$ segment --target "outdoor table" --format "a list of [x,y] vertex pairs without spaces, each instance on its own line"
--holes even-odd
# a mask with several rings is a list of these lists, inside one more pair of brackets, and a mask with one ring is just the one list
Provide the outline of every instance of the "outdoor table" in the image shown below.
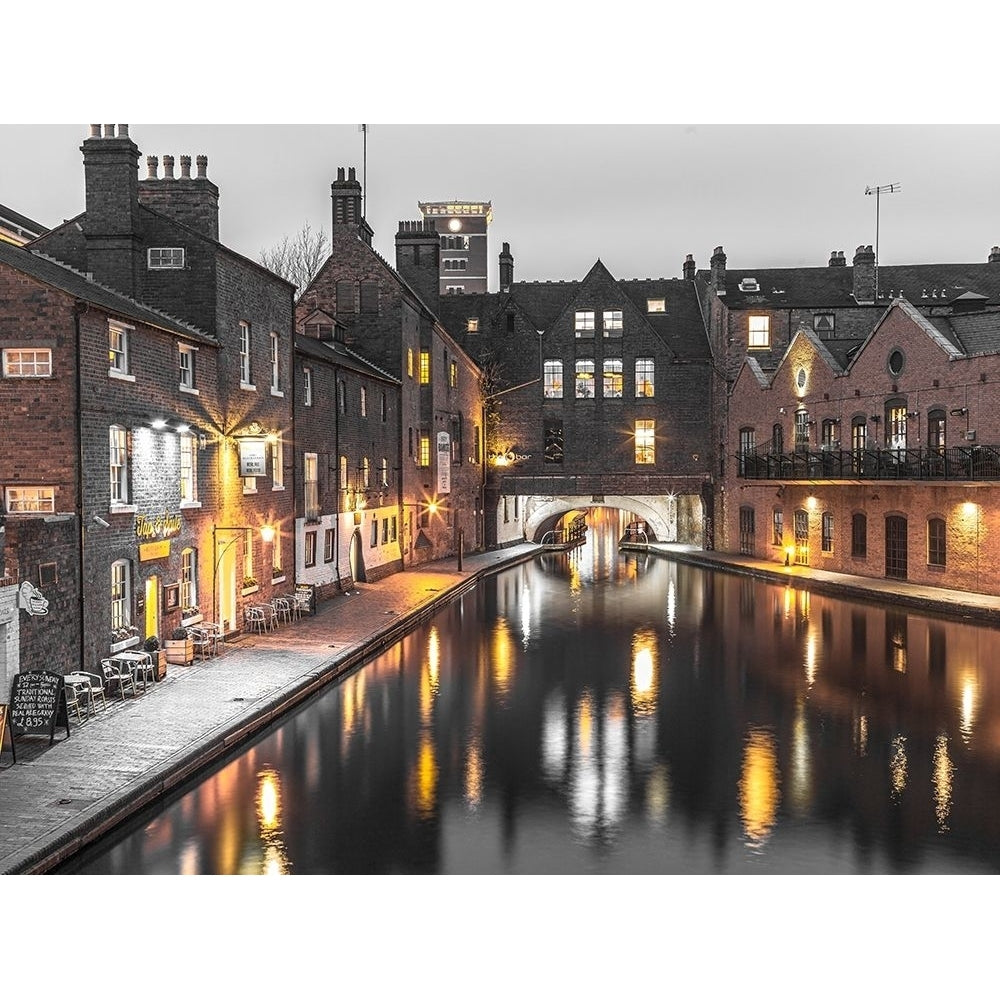
[[109,658],[113,661],[123,664],[131,673],[134,679],[141,673],[144,693],[147,688],[147,675],[153,666],[150,653],[130,651],[129,650],[115,654]]
[[91,713],[90,680],[86,674],[73,672],[63,675],[63,680],[65,685],[73,688],[75,694],[78,700],[81,694],[86,694],[86,709],[88,719]]

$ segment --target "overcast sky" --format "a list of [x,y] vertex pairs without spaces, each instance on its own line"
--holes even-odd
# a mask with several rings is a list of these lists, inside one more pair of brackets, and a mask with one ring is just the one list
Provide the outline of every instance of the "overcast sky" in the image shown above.
[[[146,31],[127,0],[96,0],[86,10],[68,9],[58,18],[13,7],[11,37],[40,38],[44,49],[8,45],[15,99],[6,103],[5,116],[22,124],[0,125],[0,202],[48,227],[84,209],[81,145],[92,119],[128,122],[145,164],[145,155],[208,155],[208,175],[220,188],[221,240],[252,259],[306,224],[330,232],[330,184],[339,166],[354,166],[367,179],[367,213],[378,250],[393,264],[396,223],[417,217],[420,200],[490,200],[490,288],[496,288],[500,245],[510,242],[517,280],[579,280],[599,257],[618,278],[680,276],[686,253],[706,268],[714,246],[723,245],[731,268],[827,264],[830,252],[876,243],[876,200],[865,187],[899,183],[900,191],[880,197],[878,244],[880,264],[984,261],[1000,237],[1000,126],[996,125],[993,55],[987,32],[971,30],[927,59],[928,23],[855,0],[838,0],[835,18],[791,0],[760,0],[752,9],[728,4],[651,6],[622,0],[610,12],[559,18],[563,6],[517,0],[465,10],[456,23],[453,6],[428,0],[377,20],[368,6],[317,8],[288,0],[265,27],[207,6],[199,11],[197,32],[185,18],[160,18]],[[953,0],[947,11],[950,25],[977,9],[967,0]],[[359,121],[370,123],[365,164]],[[122,18],[95,18],[96,7],[122,13]]]

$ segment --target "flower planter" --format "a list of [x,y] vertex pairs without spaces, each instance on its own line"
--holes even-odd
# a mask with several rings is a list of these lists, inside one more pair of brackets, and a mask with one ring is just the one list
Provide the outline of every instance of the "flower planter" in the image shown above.
[[194,656],[193,640],[190,638],[177,640],[170,639],[164,640],[163,649],[167,664],[177,664],[186,665],[193,662]]

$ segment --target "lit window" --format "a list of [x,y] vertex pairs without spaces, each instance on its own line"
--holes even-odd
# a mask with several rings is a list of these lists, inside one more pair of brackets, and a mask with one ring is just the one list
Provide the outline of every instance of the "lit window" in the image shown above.
[[581,359],[576,362],[575,369],[575,398],[593,398],[595,393],[595,368],[594,361],[590,359]]
[[196,564],[197,560],[196,551],[192,548],[184,548],[182,552],[180,590],[180,600],[182,608],[191,608],[197,606],[197,579]]
[[241,321],[239,325],[240,337],[240,373],[241,387],[252,387],[251,352],[251,333],[249,324]]
[[419,383],[425,385],[430,383],[430,352],[421,350],[419,358]]
[[620,310],[604,310],[602,321],[603,334],[605,338],[618,338],[622,337],[623,329],[623,312]]
[[821,529],[821,548],[823,552],[832,553],[834,549],[833,543],[834,523],[833,513],[828,512],[824,512],[822,516]]
[[305,514],[306,520],[314,521],[318,519],[320,513],[318,491],[318,455],[314,453],[305,453],[304,458],[304,472],[303,479]]
[[637,398],[653,398],[655,393],[655,363],[653,358],[637,358],[635,364],[635,394]]
[[312,380],[312,369],[304,366],[303,371],[303,406],[312,406],[313,402],[312,393],[313,389]]
[[603,364],[603,397],[608,398],[621,398],[623,394],[623,364],[621,358],[605,358]]
[[281,537],[280,526],[274,525],[274,535],[271,546],[272,552],[272,579],[283,576],[281,549]]
[[412,348],[407,348],[407,371],[408,377],[413,378],[414,372],[414,353]]
[[380,461],[380,486],[383,488],[387,488],[389,484],[388,481],[388,459],[384,457]]
[[179,385],[181,389],[193,389],[195,384],[195,375],[194,371],[195,355],[195,349],[189,345],[185,344],[178,344],[178,353]]
[[561,360],[555,359],[547,359],[544,363],[544,382],[543,393],[545,398],[563,398],[563,364]]
[[595,312],[591,310],[589,311],[575,311],[575,336],[578,338],[593,338],[595,327]]
[[6,488],[6,509],[9,514],[22,513],[54,513],[55,509],[54,498],[54,488],[41,486],[19,486]]
[[427,432],[421,431],[419,435],[419,455],[418,464],[422,467],[428,467],[430,464],[430,438]]
[[362,465],[361,469],[362,475],[362,487],[367,490],[370,485],[370,464],[369,459],[366,455],[362,460]]
[[52,373],[52,351],[48,348],[43,349],[3,349],[3,373],[5,377],[20,378],[35,378],[50,377]]
[[666,308],[665,298],[659,298],[657,299],[647,299],[647,312],[652,313],[664,313]]
[[182,503],[195,503],[198,499],[197,466],[197,438],[192,433],[179,434],[180,466],[180,499]]
[[635,420],[635,464],[655,464],[655,420]]
[[112,630],[123,628],[131,624],[131,593],[130,564],[124,560],[117,560],[111,564],[111,626]]
[[479,321],[478,317],[470,317],[467,321],[467,332],[472,333],[479,333]]
[[326,528],[324,534],[324,562],[332,562],[334,558],[334,528]]
[[316,561],[317,535],[317,531],[309,531],[305,533],[304,542],[304,566],[311,567],[315,565]]
[[343,510],[347,510],[347,492],[350,488],[349,475],[349,460],[347,455],[341,455],[339,459],[339,480],[338,487],[344,496]]
[[277,333],[273,332],[270,335],[270,350],[271,382],[270,386],[272,394],[280,395],[280,376],[279,353],[279,338]]
[[770,348],[769,316],[749,316],[748,348]]
[[456,361],[451,361],[449,367],[449,384],[451,388],[457,388],[458,384],[458,365]]
[[779,547],[783,545],[783,509],[778,508],[773,509],[772,526],[772,544]]
[[280,432],[270,439],[272,466],[272,489],[277,490],[284,489],[283,448],[283,442]]
[[377,519],[373,517],[371,521],[370,543],[370,547],[376,547],[378,543],[378,523]]
[[244,532],[244,549],[243,553],[244,575],[244,586],[251,585],[250,581],[256,582],[254,570],[254,553],[253,549],[254,533],[253,529],[247,528]]
[[184,248],[162,247],[148,249],[147,263],[148,269],[180,269],[184,267]]
[[363,418],[367,416],[367,391],[366,387],[362,386],[360,388],[360,414]]
[[131,328],[114,321],[109,321],[109,353],[110,373],[125,375],[129,374],[129,335]]
[[927,563],[932,566],[944,567],[946,563],[946,529],[945,521],[940,518],[930,518],[927,523]]
[[110,500],[112,504],[124,504],[128,502],[128,473],[127,440],[126,430],[123,426],[112,425],[109,430],[110,460]]

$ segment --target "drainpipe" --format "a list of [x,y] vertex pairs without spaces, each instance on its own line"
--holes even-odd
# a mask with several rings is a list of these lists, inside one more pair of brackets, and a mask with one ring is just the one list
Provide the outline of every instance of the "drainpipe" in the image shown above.
[[78,523],[78,610],[79,630],[78,645],[79,669],[87,670],[90,665],[86,661],[84,614],[85,608],[85,556],[86,550],[84,516],[84,457],[82,423],[82,402],[83,380],[81,318],[89,309],[89,303],[77,301],[73,308],[77,378],[75,410],[77,461],[77,476],[75,510]]
[[334,370],[334,428],[335,450],[334,458],[335,466],[335,503],[334,532],[335,569],[338,591],[343,594],[343,588],[339,562],[341,539],[342,541],[340,502],[342,487],[340,479],[339,421],[339,400],[337,396],[338,369],[335,365]]

